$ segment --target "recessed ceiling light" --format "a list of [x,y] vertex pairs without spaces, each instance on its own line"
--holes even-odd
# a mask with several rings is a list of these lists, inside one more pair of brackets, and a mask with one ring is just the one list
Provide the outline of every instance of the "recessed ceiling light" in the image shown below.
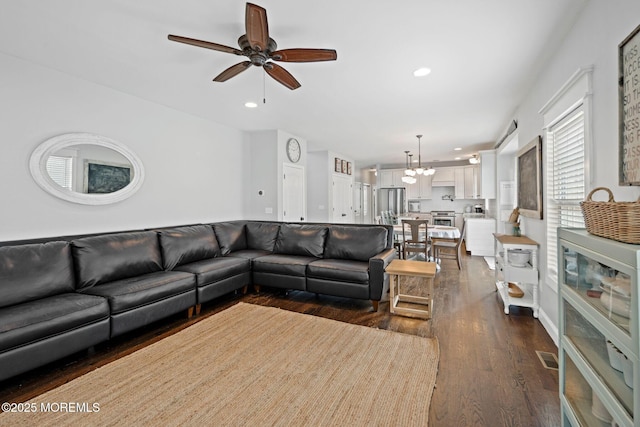
[[245,105],[245,107],[250,108],[256,108],[258,106],[257,103],[253,102],[247,102],[243,105]]
[[454,161],[455,160],[461,160],[461,157],[455,157]]
[[413,74],[416,77],[420,77],[425,76],[431,73],[431,69],[430,68],[422,67],[424,68],[420,68],[414,71]]
[[458,147],[454,148],[454,151],[460,151],[463,149],[461,147]]

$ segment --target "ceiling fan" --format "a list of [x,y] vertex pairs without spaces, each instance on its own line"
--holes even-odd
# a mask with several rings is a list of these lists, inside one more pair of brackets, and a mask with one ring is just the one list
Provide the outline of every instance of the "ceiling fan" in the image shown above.
[[329,49],[308,49],[300,48],[277,50],[277,44],[269,35],[267,18],[265,9],[252,3],[246,3],[245,23],[246,33],[238,38],[239,49],[211,42],[174,35],[168,35],[169,40],[242,56],[246,56],[249,60],[238,63],[225,70],[212,80],[218,82],[223,82],[241,73],[253,65],[262,67],[271,77],[291,90],[297,89],[301,85],[286,69],[271,61],[294,62],[313,62],[337,60],[337,54],[335,50]]

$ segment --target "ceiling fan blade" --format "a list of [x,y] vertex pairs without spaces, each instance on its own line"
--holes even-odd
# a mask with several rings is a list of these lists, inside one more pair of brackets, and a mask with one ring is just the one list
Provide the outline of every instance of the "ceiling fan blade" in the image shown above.
[[267,48],[269,40],[269,35],[267,17],[265,9],[252,3],[247,3],[246,6],[245,25],[246,29],[246,35],[252,49],[259,51],[265,50]]
[[234,65],[225,70],[212,80],[218,82],[223,82],[239,74],[249,68],[253,64],[249,61],[245,61]]
[[299,82],[286,70],[282,67],[275,63],[269,62],[263,67],[268,74],[277,81],[293,91],[301,86]]
[[328,61],[337,60],[337,51],[330,49],[285,49],[276,51],[271,54],[272,59],[274,60],[286,62],[307,62]]
[[194,39],[170,34],[167,39],[174,41],[200,47],[228,53],[232,53],[238,55],[243,55],[243,52],[241,50],[231,47],[211,42]]

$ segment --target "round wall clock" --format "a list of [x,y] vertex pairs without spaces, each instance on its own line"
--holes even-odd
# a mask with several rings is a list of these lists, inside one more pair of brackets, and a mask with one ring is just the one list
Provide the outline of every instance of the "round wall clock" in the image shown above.
[[301,156],[301,148],[299,142],[295,138],[291,138],[287,141],[286,148],[286,152],[287,156],[291,162],[296,163],[300,160]]

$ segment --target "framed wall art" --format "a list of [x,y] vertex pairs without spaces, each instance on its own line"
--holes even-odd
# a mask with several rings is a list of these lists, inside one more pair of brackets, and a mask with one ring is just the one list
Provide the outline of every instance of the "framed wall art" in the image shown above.
[[121,190],[131,182],[131,168],[129,165],[115,164],[90,160],[86,160],[84,166],[85,170],[83,182],[83,189],[85,193],[94,194],[106,194]]
[[342,160],[341,162],[342,169],[341,167],[341,172],[345,174],[347,173],[347,162],[346,160]]
[[640,185],[640,25],[619,45],[619,156],[619,185]]
[[542,164],[541,160],[542,152],[542,138],[538,136],[518,151],[517,160],[517,205],[522,216],[538,219],[542,219]]
[[334,168],[335,172],[341,172],[342,170],[342,163],[341,159],[337,158],[335,158],[335,166]]
[[348,175],[352,175],[352,164],[351,162],[347,162],[347,173]]

